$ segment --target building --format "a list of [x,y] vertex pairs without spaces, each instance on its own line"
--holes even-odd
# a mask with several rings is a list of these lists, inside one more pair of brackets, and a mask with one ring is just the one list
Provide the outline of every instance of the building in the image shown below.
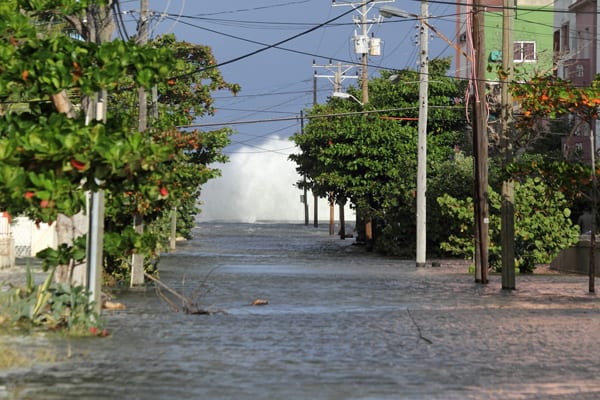
[[[553,69],[553,36],[554,28],[553,3],[545,0],[515,0],[516,6],[513,23],[513,57],[515,68],[521,73],[527,74],[540,73],[551,73]],[[502,62],[503,0],[491,0],[485,2],[484,31],[485,53],[490,67],[485,78],[492,84],[498,79],[496,66],[500,66]],[[472,6],[459,1],[457,5],[457,42],[459,46],[456,55],[456,76],[462,78],[469,78],[471,73],[471,64],[462,52],[471,54],[471,46],[470,33],[472,29],[469,16],[472,11]]]
[[[598,71],[600,50],[598,52],[598,20],[599,6],[597,0],[556,0],[555,5],[553,45],[553,51],[556,76],[570,81],[577,86],[589,86]],[[594,136],[597,150],[599,125],[597,121],[594,127],[584,124],[573,124],[577,128],[562,140],[563,154],[567,159],[579,159],[584,162],[591,162],[591,130],[595,131]]]
[[553,46],[554,62],[556,66],[556,76],[571,81],[576,85],[586,86],[590,84],[598,70],[598,42],[597,38],[598,28],[598,5],[596,0],[555,0]]

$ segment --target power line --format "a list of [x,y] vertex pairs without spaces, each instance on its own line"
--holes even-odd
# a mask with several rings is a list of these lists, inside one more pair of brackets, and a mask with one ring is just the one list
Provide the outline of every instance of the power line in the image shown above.
[[[194,73],[201,72],[209,69],[218,68],[241,60],[252,56],[273,48],[277,48],[281,45],[288,42],[310,33],[339,19],[355,11],[352,9],[339,15],[304,31],[300,33],[279,41],[273,44],[267,45],[264,47],[229,60],[206,67],[197,69],[197,71],[185,74],[181,76],[175,77],[175,79],[182,77],[188,76]],[[368,0],[366,3],[367,4],[371,3],[377,0]]]
[[[197,124],[183,125],[177,126],[178,129],[208,127],[223,126],[247,124],[252,124],[272,122],[277,122],[295,120],[299,120],[303,117],[297,116],[292,117],[285,117],[239,121],[218,122]],[[416,110],[419,107],[402,107],[400,108],[377,109],[371,110],[337,113],[333,113],[313,115],[304,115],[304,118],[309,119],[313,119],[348,116],[370,114],[398,111]],[[464,107],[431,106],[430,104],[429,108],[454,109],[458,111],[464,112]]]

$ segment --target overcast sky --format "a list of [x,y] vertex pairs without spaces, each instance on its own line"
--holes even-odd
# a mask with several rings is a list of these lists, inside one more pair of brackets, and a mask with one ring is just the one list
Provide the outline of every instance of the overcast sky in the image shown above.
[[[224,92],[214,94],[217,116],[196,121],[200,123],[229,123],[236,133],[226,151],[232,162],[222,166],[223,176],[208,183],[203,190],[201,220],[230,220],[243,221],[270,220],[304,220],[304,208],[299,199],[301,192],[293,185],[299,178],[295,172],[295,165],[286,159],[294,151],[294,144],[287,139],[301,128],[297,120],[280,120],[298,116],[301,110],[311,107],[313,100],[313,78],[315,71],[321,75],[332,75],[334,71],[324,67],[314,68],[313,61],[319,66],[360,63],[360,57],[354,53],[351,37],[361,29],[354,22],[361,15],[351,7],[352,3],[338,0],[335,7],[330,0],[228,0],[214,1],[182,0],[149,1],[154,15],[151,24],[151,36],[173,32],[179,40],[211,46],[226,81],[241,84],[241,91],[236,98]],[[417,68],[418,54],[417,20],[394,18],[371,24],[369,34],[383,40],[381,56],[369,58],[369,77],[378,76],[382,69]],[[448,37],[454,38],[456,5],[449,1],[429,3],[430,23]],[[420,14],[420,1],[397,0],[374,4],[367,16],[370,21],[378,17],[378,6],[391,5],[415,14]],[[135,21],[139,16],[140,0],[120,0],[129,35],[135,33]],[[429,46],[430,58],[452,56],[455,50],[438,37],[431,37]],[[332,84],[327,78],[317,78],[318,102],[324,102],[332,94]],[[327,220],[328,214],[325,200],[320,200],[320,219]],[[344,86],[356,85],[356,79],[344,79]],[[360,68],[351,68],[347,75],[360,74]],[[285,41],[277,48],[264,48]]]

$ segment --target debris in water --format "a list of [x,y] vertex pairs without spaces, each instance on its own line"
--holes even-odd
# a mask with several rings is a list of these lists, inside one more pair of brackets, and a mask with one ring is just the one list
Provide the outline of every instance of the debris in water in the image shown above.
[[268,304],[268,300],[264,299],[256,299],[250,304],[253,306],[261,306],[266,305]]

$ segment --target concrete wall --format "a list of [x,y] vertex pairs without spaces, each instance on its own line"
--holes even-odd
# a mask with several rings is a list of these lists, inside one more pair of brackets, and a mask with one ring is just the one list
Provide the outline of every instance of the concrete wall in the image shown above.
[[[588,274],[589,268],[590,251],[591,249],[589,235],[582,235],[578,244],[570,248],[563,249],[553,261],[550,265],[550,268],[558,271],[574,273]],[[596,244],[595,257],[595,275],[600,277],[600,244],[597,240]]]
[[15,258],[14,243],[14,239],[9,236],[0,236],[0,269],[11,268],[15,266],[16,259]]
[[14,241],[11,235],[10,217],[5,213],[0,213],[0,269],[11,268],[15,266],[15,262]]

